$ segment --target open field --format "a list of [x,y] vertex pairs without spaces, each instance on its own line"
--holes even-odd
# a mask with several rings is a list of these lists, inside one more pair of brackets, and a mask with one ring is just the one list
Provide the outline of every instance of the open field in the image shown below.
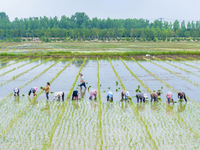
[[[188,57],[186,59],[178,57],[175,59],[170,58],[160,59],[156,57],[153,59],[125,59],[121,58],[117,59],[101,59],[95,58],[91,59],[85,58],[81,59],[69,58],[62,58],[54,59],[50,57],[44,59],[23,57],[25,58],[2,57],[0,60],[0,88],[1,92],[0,97],[0,115],[1,119],[0,128],[0,144],[2,149],[200,149],[200,133],[199,122],[200,99],[197,93],[200,89],[200,60]],[[61,102],[57,101],[53,102],[54,95],[50,93],[50,100],[46,101],[44,90],[39,89],[36,97],[27,98],[27,94],[31,87],[37,86],[38,87],[45,86],[48,81],[51,83],[51,92],[63,91],[65,94],[65,101]],[[42,52],[51,51],[52,43],[33,43],[37,53]],[[146,103],[136,103],[136,90],[140,84],[140,90],[148,95],[149,99]],[[150,103],[149,101],[151,92],[160,90],[163,86],[162,93],[161,100],[157,103]],[[79,73],[83,73],[85,80],[91,88],[84,90],[80,90],[78,86],[80,84]],[[165,104],[166,93],[172,91],[174,98],[177,103],[168,105]],[[120,101],[122,90],[128,90],[131,94],[132,101]],[[178,102],[177,91],[185,91],[188,102]],[[19,43],[23,49],[24,54],[27,45],[27,53],[34,52],[31,43]],[[76,89],[80,91],[80,100],[76,101],[71,100],[72,91]],[[89,100],[89,96],[92,89],[98,89],[97,100]],[[14,48],[8,47],[7,52],[16,52],[20,46],[16,46],[17,43],[0,43],[2,48],[2,44],[13,44]],[[112,91],[114,96],[114,102],[107,102],[106,97],[108,91]],[[13,98],[13,87],[20,87],[20,97]],[[190,51],[199,50],[196,42],[196,49],[194,44]],[[176,49],[180,49],[184,47],[189,49],[190,46],[182,45]],[[41,44],[43,49],[36,46]],[[127,43],[120,43],[125,47]],[[95,49],[91,43],[90,48]],[[160,48],[163,45],[156,45]],[[3,47],[2,51],[7,49]],[[23,98],[22,94],[26,95]],[[150,45],[155,43],[148,43]],[[74,43],[68,43],[73,45]]]
[[198,42],[161,42],[157,43],[151,42],[143,42],[111,43],[113,42],[107,43],[89,42],[81,43],[77,42],[67,43],[41,43],[39,42],[35,43],[31,43],[26,42],[22,43],[0,43],[0,55],[7,55],[14,56],[18,55],[31,56],[44,56],[55,55],[60,56],[58,55],[67,56],[80,56],[78,55],[84,56],[106,56],[110,55],[111,56],[119,56],[123,55],[125,56],[144,55],[148,53],[152,55],[200,55],[200,43]]

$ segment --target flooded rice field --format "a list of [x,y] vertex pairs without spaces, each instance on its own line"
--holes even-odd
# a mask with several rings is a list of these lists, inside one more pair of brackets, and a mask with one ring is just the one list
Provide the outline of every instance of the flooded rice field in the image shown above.
[[[200,61],[192,59],[187,61],[182,58],[161,60],[157,58],[152,60],[148,59],[139,60],[131,59],[127,60],[121,59],[67,59],[63,58],[55,59],[50,58],[46,59],[35,58],[33,59],[26,58],[20,59],[1,58],[0,61],[0,119],[0,144],[2,149],[200,149],[200,129],[199,125],[200,103],[200,99],[198,93],[200,90]],[[147,94],[149,99],[144,103],[137,103],[136,97],[138,86],[140,91]],[[158,102],[150,102],[150,93],[160,89],[162,93]],[[53,101],[55,92],[63,91],[65,93],[64,102],[60,101]],[[128,101],[121,101],[121,92],[125,90],[129,91],[132,99]],[[189,102],[182,102],[178,101],[177,92],[184,91]],[[47,82],[51,82],[49,98],[47,102],[45,92],[39,87],[45,87]],[[172,92],[175,104],[166,104],[166,95],[168,91]],[[83,73],[87,88],[80,89],[80,73]],[[33,87],[38,87],[37,95],[28,97],[28,92]],[[74,90],[79,90],[79,100],[71,100],[71,95]],[[90,93],[93,89],[97,89],[97,99],[89,100]],[[113,102],[107,102],[107,92],[113,91]],[[14,97],[13,89],[18,86],[20,90],[19,97]]]

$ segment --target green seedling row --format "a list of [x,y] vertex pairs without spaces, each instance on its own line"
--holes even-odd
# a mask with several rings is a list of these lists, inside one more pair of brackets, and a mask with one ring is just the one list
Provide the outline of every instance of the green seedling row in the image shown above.
[[39,53],[43,53],[41,52],[31,43],[31,44]]
[[[60,59],[46,69],[40,73],[28,82],[24,84],[24,85],[19,87],[19,89],[21,89],[26,86],[33,81],[43,74],[48,70],[51,68],[63,59],[62,57],[61,59]],[[13,94],[13,92],[11,92],[11,93],[0,101],[0,105],[1,104],[7,99],[10,98]]]
[[1,82],[1,86],[2,86],[8,83],[13,80],[14,80],[24,74],[28,72],[41,65],[52,59],[53,58],[50,58],[37,65],[21,73],[16,75],[17,76],[14,76],[10,79],[2,83]]
[[172,74],[173,74],[187,81],[196,86],[200,86],[200,85],[193,81],[185,77],[180,75],[175,72],[168,69],[152,61],[144,58],[145,60],[163,69],[171,73]]
[[[193,68],[200,69],[200,68],[193,65],[191,65],[184,63],[186,65]],[[177,59],[185,61],[188,61],[188,59],[185,59],[180,57],[176,57]],[[181,61],[181,63],[182,63],[182,62]]]
[[8,43],[4,44],[1,48],[2,49],[7,46],[12,45],[12,43]]
[[99,137],[99,141],[100,143],[99,144],[101,150],[103,146],[103,142],[102,129],[102,113],[101,102],[101,98],[100,83],[99,69],[99,65],[98,56],[97,58],[97,80],[98,94],[98,123]]
[[[192,68],[199,69],[200,69],[200,68],[197,67],[192,65],[187,64],[183,62],[178,61],[174,59],[167,57],[165,57],[169,60],[170,60],[183,64]],[[185,59],[181,58],[177,57],[179,58],[178,59],[183,60]]]
[[[198,60],[196,58],[188,57],[190,60]],[[199,65],[200,63],[192,61],[194,63]]]
[[[26,58],[18,60],[15,62],[1,67],[0,66],[0,70],[6,67],[9,67],[10,66],[18,63],[29,59],[30,58]],[[8,61],[10,61],[9,59]]]
[[29,51],[30,54],[32,54],[32,53],[28,45],[28,44],[27,42],[27,47]]
[[17,43],[14,48],[12,52],[13,54],[16,48],[19,43]]
[[[40,59],[41,58],[37,58],[31,61],[21,65],[17,67],[7,71],[1,74],[0,75],[1,76],[2,76],[8,73],[20,68],[26,65],[31,63]],[[24,59],[25,60],[28,58]]]
[[197,74],[191,71],[189,71],[186,69],[184,69],[175,65],[165,61],[161,59],[155,57],[154,59],[161,61],[167,64],[179,69],[186,72],[194,75],[200,77],[200,75]]
[[[179,92],[176,90],[161,79],[159,78],[154,74],[148,70],[140,64],[134,59],[132,58],[137,64],[151,75],[157,79],[161,82],[165,84],[166,87],[167,85],[167,87],[172,89],[174,92]],[[178,120],[180,120],[183,125],[184,125],[186,129],[189,129],[193,134],[194,132],[195,136],[199,138],[200,140],[200,136],[196,133],[198,132],[193,131],[191,127],[187,126],[187,125],[184,121],[179,115],[180,114],[178,114],[173,111],[173,112],[176,116]],[[162,101],[160,101],[164,104],[163,106],[164,108],[165,103]],[[170,108],[169,107],[168,104],[166,107]],[[188,99],[190,98],[188,97],[187,97]]]
[[[138,117],[138,118],[143,126],[145,127],[146,131],[147,134],[149,138],[152,142],[154,146],[154,148],[158,150],[158,147],[155,142],[150,133],[148,129],[148,127],[145,122],[142,118],[142,116],[140,115],[138,110],[137,107],[136,108],[132,101],[130,101]],[[112,68],[120,83],[124,91],[125,90],[126,90],[125,86],[123,85],[122,81],[116,71],[113,65],[112,64],[111,60],[109,59],[111,58],[108,58],[112,67]]]
[[46,52],[47,52],[46,48],[42,46],[40,45],[42,44],[37,43],[37,45],[41,48]]
[[21,45],[21,55],[22,53],[22,43]]
[[0,59],[1,62],[7,60],[8,58],[9,57],[5,57]]
[[11,44],[5,49],[6,53],[7,51],[10,47],[14,45],[14,44],[15,43]]
[[[55,122],[54,123],[53,127],[50,132],[49,139],[49,141],[44,143],[43,146],[44,148],[45,146],[45,149],[51,146],[52,146],[52,142],[54,134],[60,122],[60,121],[62,118],[64,114],[66,106],[68,105],[68,102],[72,93],[76,83],[83,67],[87,58],[85,58],[83,63],[82,66],[81,66],[79,71],[73,84],[66,98],[66,102],[64,102],[61,112],[58,116]],[[75,59],[73,58],[67,66]]]
[[[41,91],[30,101],[28,105],[26,105],[26,107],[21,111],[20,112],[14,119],[12,119],[5,129],[1,132],[0,133],[2,133],[1,136],[5,136],[13,126],[14,124],[15,123],[21,118],[30,107],[36,100],[43,92],[43,90],[39,90]],[[70,65],[69,64],[69,62],[65,67],[57,73],[54,78],[51,78],[53,79],[49,82],[51,83],[65,70],[64,68],[65,68]]]

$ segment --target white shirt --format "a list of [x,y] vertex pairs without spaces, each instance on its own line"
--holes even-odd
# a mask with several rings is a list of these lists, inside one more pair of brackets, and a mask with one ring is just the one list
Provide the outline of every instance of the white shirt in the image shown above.
[[56,92],[55,95],[55,99],[57,97],[61,97],[63,94],[63,92]]
[[84,83],[84,78],[85,77],[81,76],[81,82]]

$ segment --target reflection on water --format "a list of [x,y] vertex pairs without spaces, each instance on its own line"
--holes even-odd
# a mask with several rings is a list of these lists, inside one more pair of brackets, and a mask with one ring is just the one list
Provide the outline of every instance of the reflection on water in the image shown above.
[[151,103],[150,106],[151,104],[150,108],[154,111],[160,111],[161,107],[160,109],[160,104],[157,102],[152,103],[151,101]]
[[86,90],[85,87],[83,91],[81,87],[80,89],[80,97],[83,98],[84,98],[86,91]]
[[42,110],[40,111],[46,111],[49,116],[50,114],[50,108],[49,101],[46,101],[45,107],[40,109]]
[[15,104],[19,104],[19,102],[20,96],[15,96]]
[[[73,64],[77,67],[80,67],[84,61],[85,60],[75,60],[71,63]],[[85,66],[88,64],[89,60],[87,59],[84,65]]]
[[144,111],[145,109],[145,103],[137,103],[136,106],[139,112],[140,111]]
[[113,108],[113,102],[108,101],[106,104],[107,108],[107,110],[112,110]]
[[171,115],[173,113],[174,105],[166,105],[166,113],[167,115]]
[[88,101],[90,102],[91,109],[95,109],[94,110],[97,108],[97,104],[96,100],[92,100]]
[[129,101],[123,101],[121,102],[120,103],[121,107],[123,111],[123,112],[127,112],[128,114],[129,110],[128,109],[129,105]]
[[73,108],[75,109],[79,109],[79,101],[77,100],[73,101],[72,102]]
[[181,101],[178,105],[178,112],[180,113],[184,112],[186,107],[186,103],[183,104]]

